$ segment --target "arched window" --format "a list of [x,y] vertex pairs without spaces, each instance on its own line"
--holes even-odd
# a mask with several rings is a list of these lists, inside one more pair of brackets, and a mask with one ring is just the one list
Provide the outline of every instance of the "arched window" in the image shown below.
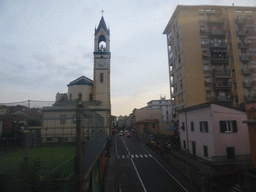
[[98,46],[98,50],[101,52],[106,52],[106,39],[104,35],[102,35],[99,37],[99,41],[97,42],[99,42]]
[[82,101],[82,93],[79,93],[78,96],[78,100],[81,101]]

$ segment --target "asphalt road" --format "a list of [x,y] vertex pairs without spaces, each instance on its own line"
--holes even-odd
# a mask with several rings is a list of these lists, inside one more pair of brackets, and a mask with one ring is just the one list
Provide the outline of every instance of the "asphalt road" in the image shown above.
[[138,142],[135,138],[127,138],[124,136],[120,136],[116,135],[114,138],[115,140],[115,144],[116,166],[115,164],[116,172],[116,181],[118,186],[119,192],[131,192],[129,191],[144,192],[180,192],[197,191],[192,189],[189,184],[185,181],[176,173],[172,170],[168,164],[157,155],[150,149],[143,144]]

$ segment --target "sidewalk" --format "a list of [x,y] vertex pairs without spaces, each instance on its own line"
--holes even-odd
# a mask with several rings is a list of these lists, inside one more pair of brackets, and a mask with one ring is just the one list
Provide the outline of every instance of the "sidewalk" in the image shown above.
[[116,151],[115,153],[115,137],[113,136],[112,142],[112,146],[110,148],[110,157],[108,159],[106,168],[104,178],[104,192],[114,192],[118,191],[117,188],[116,184],[115,171]]

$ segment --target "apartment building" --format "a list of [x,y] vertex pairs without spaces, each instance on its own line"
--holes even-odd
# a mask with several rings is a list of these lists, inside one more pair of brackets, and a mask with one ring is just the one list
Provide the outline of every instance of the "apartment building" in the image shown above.
[[171,102],[170,100],[166,100],[166,98],[161,96],[159,100],[152,100],[148,102],[146,107],[143,108],[159,109],[162,109],[162,122],[165,123],[171,122]]
[[167,36],[168,59],[169,67],[169,74],[171,98],[172,118],[176,119],[176,111],[186,107],[188,107],[211,101],[222,101],[232,106],[236,106],[241,103],[255,98],[256,64],[256,38],[255,31],[256,7],[218,6],[186,6],[178,5],[166,27],[163,33]]

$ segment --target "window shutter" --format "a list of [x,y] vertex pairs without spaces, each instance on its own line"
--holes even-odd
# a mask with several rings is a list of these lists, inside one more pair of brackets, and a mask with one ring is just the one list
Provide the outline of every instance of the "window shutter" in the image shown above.
[[223,133],[225,132],[225,128],[226,124],[224,121],[220,121],[220,132]]
[[200,132],[202,132],[202,122],[200,122]]
[[206,120],[205,127],[206,125],[205,130],[207,133],[208,131],[208,122]]
[[236,121],[232,121],[233,131],[233,132],[237,132],[237,122]]

